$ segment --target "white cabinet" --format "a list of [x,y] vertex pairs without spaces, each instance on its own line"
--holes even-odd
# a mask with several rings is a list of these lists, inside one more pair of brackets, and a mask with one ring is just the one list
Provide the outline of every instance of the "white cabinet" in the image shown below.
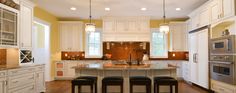
[[190,81],[190,67],[189,62],[182,62],[182,78],[186,81]]
[[103,36],[102,34],[103,41],[149,41],[150,39],[149,34],[150,36],[150,18],[148,17],[104,17],[103,20]]
[[190,61],[189,59],[190,65],[190,81],[198,85],[208,89],[209,88],[208,85],[209,80],[207,79],[209,78],[208,71],[209,73],[208,68],[209,68],[208,65],[208,29],[204,29],[206,30],[198,31],[200,32],[191,33],[189,37],[189,55]]
[[[38,93],[45,92],[46,87],[45,89],[44,71],[44,65],[36,65],[38,66],[34,66],[18,68],[14,69],[6,70],[7,72],[7,77],[6,75],[7,81],[7,93]],[[1,76],[0,78],[1,79]],[[1,83],[1,80],[0,81]]]
[[213,23],[218,21],[220,17],[221,8],[220,1],[218,0],[213,0],[210,5],[211,17],[210,15],[211,19],[212,24]]
[[4,71],[0,71],[0,93],[7,93],[6,88],[7,88],[6,77],[6,72]]
[[33,10],[34,4],[31,2],[27,0],[20,0],[20,48],[23,49],[32,49],[32,35],[33,19]]
[[56,73],[55,71],[56,75],[55,79],[68,79],[66,80],[70,79],[68,80],[75,78],[76,76],[74,67],[73,69],[72,67],[76,66],[83,61],[73,61],[75,62],[71,61],[63,61],[61,62],[56,62],[55,66],[56,65],[55,69],[56,67]]
[[172,51],[187,51],[186,43],[187,41],[186,42],[187,38],[186,36],[187,32],[187,24],[184,22],[171,22],[170,24],[171,42],[171,46],[169,50]]
[[106,19],[108,20],[103,20],[103,32],[111,32],[115,31],[115,24],[116,26],[115,21],[110,20]]
[[74,68],[71,68],[77,66],[77,63],[79,62],[66,62],[66,77],[71,78],[75,78],[76,77],[75,70]]
[[60,22],[60,28],[59,26],[60,33],[61,51],[81,51],[85,50],[83,48],[83,33],[84,35],[83,30],[84,32],[83,28],[83,24],[84,26],[83,22],[67,22],[63,21],[65,22]]
[[37,67],[35,75],[35,85],[36,91],[37,93],[46,92],[45,86],[46,88],[45,83],[45,71],[43,70],[45,70],[44,66],[37,66],[36,69]]
[[23,86],[19,88],[7,90],[9,91],[6,93],[35,93],[35,86],[32,84],[24,86]]
[[210,15],[209,8],[205,5],[196,10],[192,13],[190,14],[191,26],[191,30],[192,30],[205,26],[210,24]]
[[211,17],[210,15],[211,19],[211,22],[214,23],[218,21],[223,20],[226,18],[232,17],[235,16],[235,0],[212,0],[212,1],[209,7],[210,7],[211,11]]
[[235,85],[231,85],[221,82],[213,80],[211,80],[211,88],[214,92],[219,93],[236,93],[236,86]]

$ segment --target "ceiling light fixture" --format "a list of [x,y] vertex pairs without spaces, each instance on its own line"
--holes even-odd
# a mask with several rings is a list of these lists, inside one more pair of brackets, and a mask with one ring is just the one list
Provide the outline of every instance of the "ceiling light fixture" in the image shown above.
[[91,9],[91,0],[90,0],[89,5],[90,10],[89,15],[89,20],[90,22],[85,24],[85,31],[88,32],[95,32],[96,28],[94,23],[92,23]]
[[160,25],[160,32],[165,33],[167,34],[169,31],[170,30],[169,27],[168,23],[166,23],[166,17],[165,4],[165,0],[163,0],[163,18],[164,22],[161,24]]
[[72,7],[69,9],[75,11],[77,9],[74,7]]
[[141,8],[142,11],[146,11],[148,9],[146,8]]
[[176,11],[180,11],[182,9],[180,8],[176,8]]
[[110,8],[105,8],[105,11],[110,11]]

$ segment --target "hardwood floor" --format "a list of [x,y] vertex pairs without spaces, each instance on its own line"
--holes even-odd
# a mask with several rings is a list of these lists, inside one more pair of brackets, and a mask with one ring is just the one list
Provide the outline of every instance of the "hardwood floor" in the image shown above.
[[[47,87],[46,92],[47,93],[71,93],[71,85],[70,81],[54,81],[46,83],[46,89]],[[208,93],[208,92],[202,89],[195,86],[192,86],[184,82],[179,82],[179,93]]]

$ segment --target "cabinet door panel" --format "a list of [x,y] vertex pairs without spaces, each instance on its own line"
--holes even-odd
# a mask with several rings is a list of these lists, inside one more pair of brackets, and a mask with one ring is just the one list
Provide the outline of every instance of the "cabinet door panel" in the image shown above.
[[126,21],[120,20],[118,20],[116,24],[117,24],[116,28],[118,33],[120,32],[124,32],[128,30],[126,25]]
[[199,26],[199,22],[200,18],[199,20],[199,15],[197,14],[193,16],[192,19],[192,27],[193,29],[197,29]]
[[208,89],[208,80],[209,82],[208,77],[208,31],[207,29],[202,31],[198,34],[198,49],[197,56],[198,72],[198,83],[196,83],[203,87]]
[[211,4],[211,8],[210,6],[211,10],[211,22],[215,22],[218,21],[220,12],[221,12],[220,9],[220,4],[219,0],[214,0]]
[[223,10],[223,17],[229,17],[234,15],[234,9],[233,4],[234,6],[234,0],[222,0]]
[[40,72],[36,73],[36,85],[35,83],[36,87],[36,91],[37,93],[46,92],[44,91],[45,89],[45,85],[44,72]]
[[6,93],[6,89],[5,80],[1,80],[1,77],[0,80],[0,93]]
[[103,22],[103,28],[104,30],[102,31],[107,32],[115,32],[115,22],[113,21],[107,21],[107,20]]
[[61,50],[64,51],[69,51],[71,46],[71,44],[69,42],[71,38],[69,35],[70,35],[70,31],[69,33],[70,29],[70,27],[66,24],[61,24],[60,27],[61,32],[60,30],[61,37],[60,41],[61,39]]
[[202,10],[199,15],[200,19],[200,25],[201,27],[209,24],[210,23],[210,19],[209,15],[210,17],[209,13],[209,9],[205,8],[207,9]]
[[198,71],[198,68],[197,70],[198,66],[194,61],[194,54],[197,53],[197,38],[198,38],[196,33],[192,33],[194,34],[190,34],[189,39],[189,55],[190,69],[191,67],[190,72],[191,70],[190,75],[190,81],[197,84],[198,80],[198,73],[197,75]]

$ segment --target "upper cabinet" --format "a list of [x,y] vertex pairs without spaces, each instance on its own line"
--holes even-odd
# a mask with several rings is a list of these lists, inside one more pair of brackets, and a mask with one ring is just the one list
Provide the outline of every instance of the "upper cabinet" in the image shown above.
[[84,34],[83,36],[84,26],[83,28],[84,23],[82,22],[74,21],[76,22],[69,22],[71,21],[65,22],[67,21],[61,21],[59,26],[60,34],[60,39],[61,51],[81,51],[85,50],[83,48],[84,43],[83,45],[83,40],[84,40],[83,38]]
[[210,0],[195,10],[190,14],[189,15],[191,22],[191,26],[192,24],[191,30],[192,30],[211,24],[213,24],[226,19],[231,17],[235,16],[235,0]]
[[0,4],[0,26],[1,24],[0,29],[0,47],[18,47],[18,30],[19,32],[18,27],[19,11],[17,10],[2,4]]
[[104,17],[103,20],[103,41],[148,41],[151,39],[149,38],[150,32],[150,18],[148,17]]
[[191,24],[191,30],[192,30],[205,26],[210,24],[210,13],[209,8],[205,5],[203,5],[203,6],[193,12],[188,16],[190,16]]
[[169,50],[172,51],[188,51],[187,48],[188,50],[187,45],[187,34],[186,36],[187,32],[187,24],[184,22],[170,22],[170,37],[171,35],[170,45],[171,45]]
[[33,19],[33,12],[34,4],[31,2],[27,0],[20,0],[20,48],[23,49],[32,49],[32,35]]
[[214,0],[210,3],[211,13],[211,22],[213,23],[229,17],[231,17],[235,15],[235,1],[233,0]]

